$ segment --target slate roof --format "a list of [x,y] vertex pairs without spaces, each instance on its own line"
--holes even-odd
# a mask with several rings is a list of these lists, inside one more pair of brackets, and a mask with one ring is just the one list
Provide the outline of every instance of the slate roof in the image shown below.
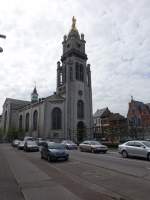
[[142,109],[141,110],[145,108],[145,107],[149,109],[150,109],[150,103],[144,104],[143,102],[132,100],[132,104],[133,102],[135,106],[136,105],[138,109]]
[[36,87],[34,87],[32,94],[38,94],[37,91]]
[[62,101],[66,99],[65,98],[61,96],[54,93],[54,94],[45,98],[45,100],[55,101],[60,100]]
[[150,110],[150,103],[145,104],[149,107]]
[[63,101],[66,99],[61,96],[54,93],[53,95],[43,98],[40,98],[38,102],[33,103],[29,102],[29,104],[28,104],[23,107],[21,107],[21,109],[26,110],[26,109],[30,109],[30,108],[38,105],[42,103],[47,101],[52,102],[57,102],[58,104],[59,101]]
[[94,117],[101,117],[102,116],[104,112],[108,110],[108,107],[101,109],[96,109],[98,110],[94,113]]

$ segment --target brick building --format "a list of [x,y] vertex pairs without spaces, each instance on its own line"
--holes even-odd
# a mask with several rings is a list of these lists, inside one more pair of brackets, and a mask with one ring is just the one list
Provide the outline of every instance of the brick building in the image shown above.
[[129,101],[129,107],[127,117],[129,129],[130,136],[134,138],[138,138],[145,139],[150,137],[150,104],[145,104],[142,102],[133,100],[133,98],[132,98],[130,103]]
[[127,133],[127,119],[123,116],[118,113],[112,113],[108,108],[104,108],[99,110],[97,110],[94,115],[94,137],[99,139],[104,138],[107,140],[118,140],[121,138],[119,137],[124,137]]

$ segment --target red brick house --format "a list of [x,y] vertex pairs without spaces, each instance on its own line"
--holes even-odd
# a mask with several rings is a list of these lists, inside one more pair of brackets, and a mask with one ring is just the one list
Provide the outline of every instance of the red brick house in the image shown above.
[[144,139],[145,137],[149,137],[150,135],[150,104],[145,104],[142,102],[133,100],[133,98],[132,98],[130,103],[129,101],[129,107],[127,117],[129,129],[130,135],[135,138],[140,138]]
[[115,140],[115,141],[119,139],[123,134],[123,136],[127,134],[127,119],[123,116],[118,113],[112,113],[108,108],[104,108],[99,110],[97,110],[94,115],[94,137],[97,138],[104,138],[107,140]]

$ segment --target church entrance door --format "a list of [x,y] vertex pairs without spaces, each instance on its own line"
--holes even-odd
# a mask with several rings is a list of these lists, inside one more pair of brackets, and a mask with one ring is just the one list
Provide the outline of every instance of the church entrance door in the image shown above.
[[80,143],[84,140],[86,135],[86,131],[84,123],[81,121],[79,123],[78,121],[77,128],[77,142]]

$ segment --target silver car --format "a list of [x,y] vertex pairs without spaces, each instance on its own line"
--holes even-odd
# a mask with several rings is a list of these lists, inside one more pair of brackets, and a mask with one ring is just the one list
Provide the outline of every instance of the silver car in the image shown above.
[[108,149],[106,145],[102,145],[100,142],[96,141],[86,141],[82,142],[80,145],[79,143],[79,148],[81,152],[86,151],[94,153],[99,152],[106,153]]
[[77,144],[76,145],[73,141],[69,140],[64,140],[60,143],[63,144],[64,144],[66,148],[66,149],[71,150],[77,150],[78,149]]
[[150,160],[150,143],[149,141],[135,140],[133,141],[129,141],[124,143],[120,145],[119,146],[118,151],[119,149],[119,153],[123,156],[121,157],[125,158],[129,156],[133,156],[146,158],[146,159]]
[[25,141],[20,141],[17,147],[18,149],[19,150],[23,150],[24,148]]

